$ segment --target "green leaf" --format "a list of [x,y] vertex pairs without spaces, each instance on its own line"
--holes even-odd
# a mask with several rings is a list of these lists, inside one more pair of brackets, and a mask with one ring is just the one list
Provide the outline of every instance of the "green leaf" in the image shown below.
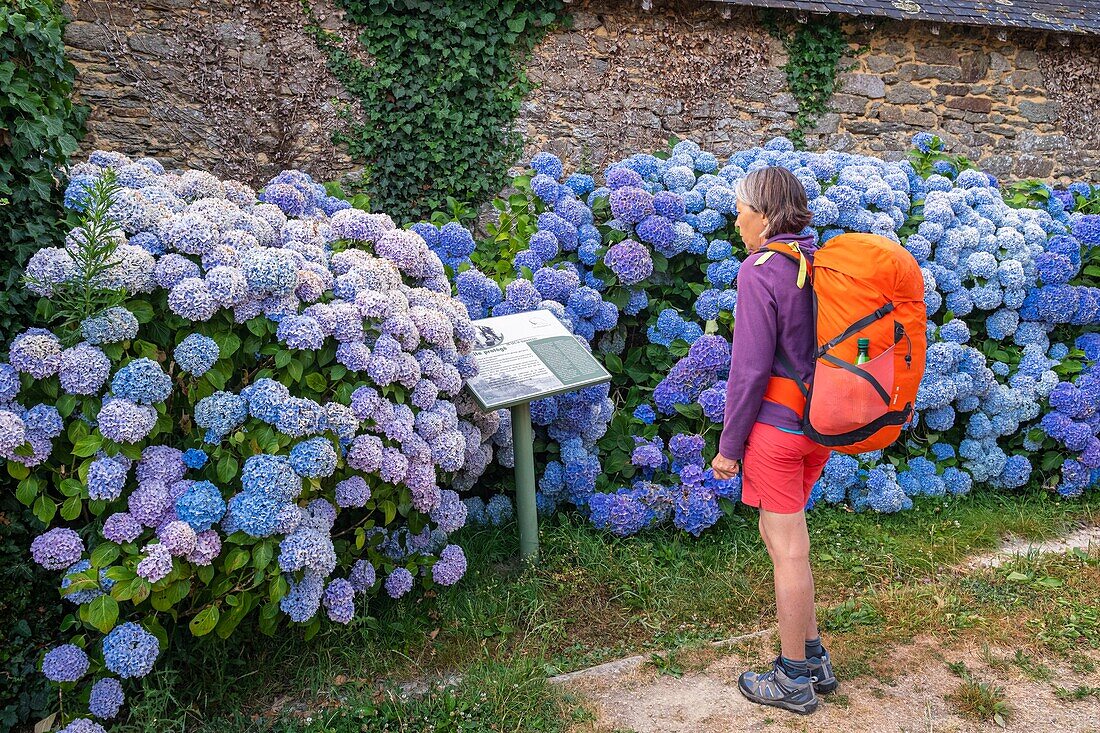
[[304,369],[302,363],[297,359],[293,359],[286,365],[287,371],[291,378],[295,382],[300,382],[302,378]]
[[13,478],[19,481],[27,478],[30,474],[30,469],[23,464],[15,461],[8,461],[6,462],[8,474]]
[[[37,482],[29,479],[25,479],[19,483],[16,493],[16,497],[19,502],[26,506],[31,506],[38,495],[38,486]],[[12,465],[11,461],[8,466]]]
[[113,629],[119,614],[119,607],[117,601],[110,594],[103,594],[96,597],[88,606],[86,620],[102,633],[106,634]]
[[189,623],[189,628],[194,636],[199,637],[203,636],[209,633],[214,629],[218,622],[220,615],[216,606],[209,606],[197,614]]
[[118,556],[120,552],[120,546],[112,542],[106,542],[96,547],[92,552],[90,556],[90,561],[93,567],[98,568],[105,568],[111,564]]
[[59,487],[62,494],[68,497],[80,496],[83,492],[83,485],[76,479],[69,478],[62,481]]
[[81,514],[82,506],[82,499],[78,496],[71,496],[63,504],[60,511],[61,517],[67,521],[71,521]]
[[322,375],[316,372],[314,372],[305,377],[305,382],[308,387],[316,392],[323,392],[327,389],[328,384]]
[[229,483],[237,474],[239,467],[237,460],[233,456],[225,455],[219,461],[217,467],[217,475],[219,480],[223,483]]
[[135,317],[140,324],[150,323],[155,318],[155,312],[152,305],[144,301],[129,301],[125,306]]
[[134,571],[130,568],[119,566],[115,566],[107,569],[106,572],[106,576],[119,584],[130,581],[136,576]]
[[46,496],[39,496],[34,503],[33,510],[34,515],[44,524],[49,524],[55,515],[57,510],[56,504],[53,500]]
[[265,540],[254,547],[252,555],[253,565],[257,570],[263,570],[267,568],[274,554],[273,545],[270,541]]
[[[216,633],[221,639],[226,639],[230,636],[247,614],[250,609],[250,605],[247,601],[231,608],[228,613],[222,615],[216,627]],[[248,593],[242,593],[247,599]]]
[[82,438],[75,443],[71,451],[74,456],[81,457],[89,457],[95,454],[103,445],[103,437],[97,434],[92,434]]
[[233,572],[245,566],[248,562],[250,553],[246,550],[238,547],[229,552],[223,564],[224,571],[228,574]]

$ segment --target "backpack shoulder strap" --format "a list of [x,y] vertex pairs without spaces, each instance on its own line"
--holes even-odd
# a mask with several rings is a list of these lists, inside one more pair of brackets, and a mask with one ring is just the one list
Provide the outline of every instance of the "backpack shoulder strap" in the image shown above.
[[795,242],[773,242],[763,248],[764,254],[756,261],[755,266],[761,266],[776,253],[798,263],[799,268],[796,283],[800,289],[804,287],[807,280],[811,279],[811,266]]

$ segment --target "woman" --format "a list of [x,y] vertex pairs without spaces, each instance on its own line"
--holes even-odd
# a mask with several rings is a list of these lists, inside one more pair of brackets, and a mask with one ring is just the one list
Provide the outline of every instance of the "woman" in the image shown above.
[[812,292],[808,284],[799,287],[799,264],[790,257],[758,251],[770,243],[795,243],[809,263],[816,248],[812,236],[798,235],[812,220],[802,184],[784,168],[772,167],[752,172],[737,185],[737,229],[750,252],[737,276],[738,297],[723,429],[712,468],[719,479],[742,475],[742,503],[759,508],[759,530],[772,562],[782,651],[771,670],[763,674],[746,672],[739,678],[739,689],[751,701],[809,714],[818,706],[816,692],[831,692],[837,685],[827,652],[821,646],[814,607],[814,586],[809,560],[809,540],[804,509],[812,487],[821,474],[831,451],[807,438],[801,431],[801,417],[788,407],[764,398],[771,376],[788,377],[791,367],[805,383],[812,379],[815,344]]

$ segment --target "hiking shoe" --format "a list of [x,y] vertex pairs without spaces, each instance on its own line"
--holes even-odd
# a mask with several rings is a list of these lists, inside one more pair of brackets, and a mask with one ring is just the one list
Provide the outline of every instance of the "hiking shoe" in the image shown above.
[[786,673],[777,660],[772,669],[762,674],[748,671],[741,674],[738,681],[738,687],[743,696],[755,703],[772,706],[801,714],[808,714],[816,709],[818,702],[811,677],[790,678]]
[[807,663],[815,692],[819,694],[826,694],[835,691],[838,685],[828,652],[824,651],[820,657],[807,657]]

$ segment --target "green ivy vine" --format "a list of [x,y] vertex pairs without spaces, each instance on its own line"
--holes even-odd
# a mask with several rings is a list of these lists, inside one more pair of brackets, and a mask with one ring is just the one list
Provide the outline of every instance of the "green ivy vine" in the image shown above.
[[791,15],[770,11],[761,15],[765,27],[773,37],[781,40],[789,57],[784,69],[789,90],[798,104],[795,128],[788,136],[798,148],[804,147],[806,133],[813,129],[817,121],[828,109],[828,102],[836,89],[840,60],[851,50],[838,15],[812,16],[805,22],[799,22]]
[[78,146],[88,109],[71,101],[76,71],[65,57],[62,33],[65,22],[60,3],[53,0],[5,0],[0,3],[0,255],[6,267],[0,278],[0,342],[7,343],[16,330],[22,329],[33,309],[25,290],[18,285],[24,263],[35,250],[60,243],[65,232],[61,190],[62,169]]
[[367,194],[372,206],[405,220],[423,217],[452,201],[480,203],[488,200],[502,188],[507,168],[519,154],[523,138],[513,127],[523,99],[532,86],[523,68],[533,49],[552,25],[564,18],[562,0],[541,0],[492,2],[488,0],[338,0],[359,32],[358,40],[368,59],[360,59],[347,51],[346,40],[313,24],[309,31],[327,58],[329,68],[356,101],[341,112],[345,124],[333,140],[346,146],[351,156],[366,163],[366,171],[355,192]]

